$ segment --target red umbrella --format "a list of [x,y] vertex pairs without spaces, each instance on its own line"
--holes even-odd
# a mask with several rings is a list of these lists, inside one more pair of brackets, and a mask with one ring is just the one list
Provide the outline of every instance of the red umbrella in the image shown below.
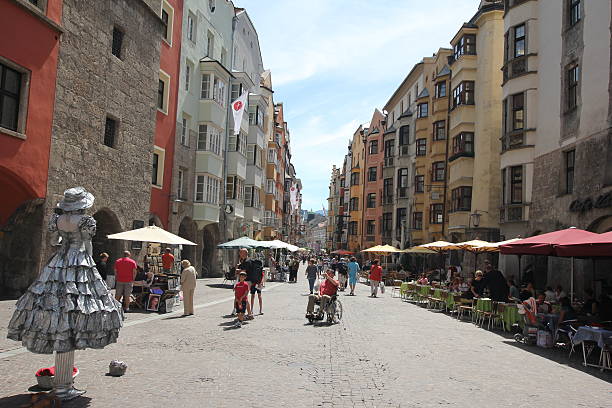
[[567,229],[547,233],[531,237],[503,245],[499,246],[501,254],[532,255],[549,255],[553,256],[557,255],[556,248],[560,245],[574,242],[581,239],[594,239],[598,234],[572,227]]
[[612,257],[612,231],[604,234],[593,234],[596,236],[587,236],[573,241],[557,245],[556,250],[558,256],[573,257]]
[[355,253],[350,251],[340,249],[342,250],[338,250],[331,252],[332,254],[343,255],[352,255]]

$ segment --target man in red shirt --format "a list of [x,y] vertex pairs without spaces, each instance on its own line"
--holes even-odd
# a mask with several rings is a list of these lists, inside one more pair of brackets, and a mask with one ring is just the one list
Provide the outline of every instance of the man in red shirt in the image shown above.
[[174,263],[175,258],[174,257],[171,252],[171,248],[167,248],[166,247],[165,252],[162,256],[162,260],[163,272],[167,274],[172,272],[172,270]]
[[381,266],[379,264],[379,260],[377,259],[372,262],[369,278],[371,287],[371,297],[377,297],[378,288],[382,279],[382,275],[383,271]]
[[235,307],[238,319],[238,322],[236,323],[236,327],[241,327],[244,319],[244,314],[247,308],[247,299],[249,291],[249,283],[246,282],[247,273],[245,271],[241,271],[239,275],[239,282],[236,283],[234,288],[235,296]]
[[328,302],[330,301],[332,296],[336,295],[339,285],[339,281],[334,278],[335,271],[329,268],[326,273],[326,277],[324,281],[320,285],[319,295],[315,294],[310,294],[307,309],[306,318],[313,316],[314,312],[314,307],[316,302],[320,300],[319,316],[317,317],[321,318]]
[[129,251],[124,251],[123,257],[116,260],[115,263],[114,268],[116,272],[116,290],[115,297],[118,302],[123,298],[123,307],[125,312],[129,312],[130,298],[132,292],[133,284],[137,271],[137,264],[134,260],[130,258],[131,254]]

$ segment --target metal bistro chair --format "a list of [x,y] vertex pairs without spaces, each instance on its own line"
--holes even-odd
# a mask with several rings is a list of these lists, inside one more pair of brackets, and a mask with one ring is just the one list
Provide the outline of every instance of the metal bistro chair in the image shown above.
[[475,311],[474,303],[473,299],[468,301],[464,299],[461,299],[461,303],[459,304],[458,309],[457,319],[459,320],[463,320],[463,317],[465,313],[469,313],[472,320],[473,322],[474,318],[474,309]]
[[491,309],[490,311],[486,311],[484,310],[479,313],[481,314],[480,321],[480,326],[483,327],[485,322],[485,321],[489,320],[488,321],[487,329],[490,330],[491,324],[491,323],[497,315],[497,312],[498,302],[492,302],[491,305]]
[[401,288],[403,281],[398,279],[394,279],[393,281],[393,285],[391,295],[392,299],[393,298],[395,293],[399,293],[401,298]]
[[442,309],[446,312],[448,312],[447,301],[449,294],[449,292],[444,290],[443,289],[440,293],[441,311]]

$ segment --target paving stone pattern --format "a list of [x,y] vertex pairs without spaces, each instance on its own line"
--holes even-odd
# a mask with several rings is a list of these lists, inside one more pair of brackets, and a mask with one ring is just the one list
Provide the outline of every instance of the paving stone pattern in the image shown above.
[[[195,303],[210,305],[197,309],[194,318],[178,318],[174,315],[164,315],[158,320],[136,322],[152,315],[128,314],[129,326],[122,330],[119,343],[105,349],[77,352],[76,364],[81,369],[76,385],[88,390],[87,397],[66,406],[71,407],[147,406],[198,407],[432,407],[445,406],[496,407],[610,407],[612,375],[581,367],[577,359],[568,365],[565,356],[558,362],[553,359],[559,352],[518,345],[508,338],[415,306],[390,297],[390,292],[377,299],[367,298],[369,288],[360,284],[356,297],[341,297],[345,316],[340,324],[329,326],[325,324],[308,325],[304,318],[307,284],[300,273],[298,284],[267,283],[269,290],[264,293],[264,313],[239,329],[232,328],[230,290],[205,286],[221,280],[199,280]],[[5,359],[0,352],[0,371],[10,374],[0,384],[0,406],[18,406],[34,383],[34,370],[52,363],[52,357],[26,353]],[[105,377],[111,359],[123,359],[130,365],[123,378]]]

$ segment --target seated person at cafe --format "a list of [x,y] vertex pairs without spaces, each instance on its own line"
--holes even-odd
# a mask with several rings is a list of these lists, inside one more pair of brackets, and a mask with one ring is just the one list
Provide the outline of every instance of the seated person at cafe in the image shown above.
[[417,284],[424,285],[426,285],[430,282],[429,281],[425,273],[422,273],[417,281]]
[[306,318],[312,317],[314,314],[314,307],[316,303],[320,301],[319,318],[322,316],[327,304],[331,299],[331,297],[337,294],[339,283],[339,281],[335,279],[335,271],[331,269],[326,270],[325,280],[321,284],[319,290],[320,294],[310,294],[307,309]]
[[552,312],[552,307],[550,303],[545,300],[546,298],[545,293],[541,292],[538,296],[536,300],[537,308],[537,312],[539,313],[548,314]]
[[520,292],[515,283],[514,280],[510,279],[509,281],[508,279],[509,293],[509,297],[508,295],[509,300],[518,299],[519,299],[520,295]]
[[468,292],[470,288],[471,284],[471,281],[469,285],[467,282],[466,283],[463,277],[458,277],[459,282],[458,287],[458,291],[462,293]]
[[558,302],[560,302],[562,297],[567,297],[567,295],[565,291],[563,289],[561,285],[558,285],[555,290],[555,295],[557,303]]
[[561,311],[560,309],[559,322],[561,323],[565,321],[577,319],[577,315],[571,304],[569,297],[563,297],[560,299]]
[[485,271],[483,280],[490,293],[490,297],[493,301],[502,302],[508,300],[508,291],[509,289],[506,280],[500,270],[494,269],[490,261],[485,259],[484,263],[484,267]]
[[526,287],[521,290],[520,297],[522,299],[526,299],[530,297],[536,298],[536,293],[532,283],[528,282]]
[[449,287],[449,289],[453,292],[458,292],[459,290],[460,281],[458,277],[454,277]]
[[479,298],[483,296],[485,287],[486,285],[484,280],[483,279],[483,272],[479,270],[477,270],[475,274],[475,277],[473,281],[470,289],[471,297],[475,298]]
[[555,302],[557,301],[555,292],[553,291],[552,287],[548,286],[547,285],[545,292],[544,291],[545,296],[545,300],[548,302]]
[[585,291],[585,301],[582,309],[582,313],[588,316],[593,316],[597,315],[598,311],[598,303],[594,296],[592,289],[588,288]]

